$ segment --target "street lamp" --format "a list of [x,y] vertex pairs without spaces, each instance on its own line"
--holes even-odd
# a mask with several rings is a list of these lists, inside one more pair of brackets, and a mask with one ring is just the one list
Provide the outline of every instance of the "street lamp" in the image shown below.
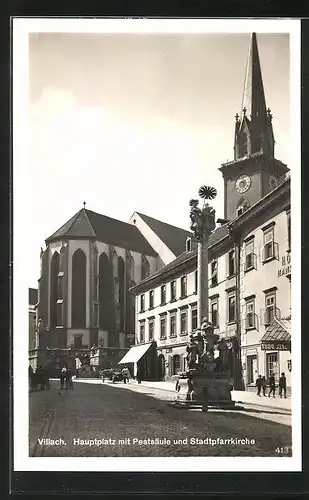
[[199,207],[199,200],[193,199],[190,200],[190,214],[191,224],[190,228],[193,232],[198,244],[197,267],[197,284],[198,306],[198,325],[201,326],[203,318],[209,319],[208,288],[208,242],[210,234],[214,230],[216,225],[215,218],[215,209],[209,205],[206,200],[211,200],[215,198],[217,194],[215,187],[206,186],[202,186],[198,192],[199,195],[203,200],[202,208]]

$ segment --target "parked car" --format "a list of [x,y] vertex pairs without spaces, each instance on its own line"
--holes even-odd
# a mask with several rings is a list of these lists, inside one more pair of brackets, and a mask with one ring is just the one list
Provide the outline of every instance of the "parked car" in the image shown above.
[[121,371],[116,370],[112,369],[105,369],[100,371],[100,377],[103,383],[105,379],[106,380],[110,380],[114,383],[118,381],[122,381],[123,380],[123,376],[121,372]]

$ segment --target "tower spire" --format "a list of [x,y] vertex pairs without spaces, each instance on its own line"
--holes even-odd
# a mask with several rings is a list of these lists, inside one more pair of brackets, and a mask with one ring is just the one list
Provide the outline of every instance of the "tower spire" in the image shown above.
[[266,117],[266,105],[263,82],[259,57],[256,33],[252,33],[250,41],[245,80],[242,103],[242,109],[246,108],[246,113],[249,119],[253,119],[257,117],[264,118]]
[[262,152],[268,156],[274,157],[274,139],[272,125],[272,116],[267,109],[266,104],[261,68],[258,50],[257,39],[256,33],[251,33],[245,80],[242,99],[242,108],[241,121],[236,120],[235,131],[234,158],[238,159],[258,152]]

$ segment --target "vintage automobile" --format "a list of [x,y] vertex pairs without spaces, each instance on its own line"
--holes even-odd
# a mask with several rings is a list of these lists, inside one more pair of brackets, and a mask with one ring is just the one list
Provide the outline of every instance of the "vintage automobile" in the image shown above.
[[123,376],[121,371],[119,371],[112,369],[105,369],[100,371],[100,377],[103,383],[104,383],[105,380],[109,380],[113,382],[114,383],[119,381],[123,381]]

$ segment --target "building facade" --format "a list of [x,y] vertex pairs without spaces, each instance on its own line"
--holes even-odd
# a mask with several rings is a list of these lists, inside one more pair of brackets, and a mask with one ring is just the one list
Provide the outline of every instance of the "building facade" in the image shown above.
[[[234,160],[221,165],[224,188],[224,216],[219,227],[210,236],[208,249],[209,257],[209,319],[213,324],[215,333],[225,338],[229,347],[229,366],[235,389],[253,388],[258,374],[269,377],[273,372],[278,380],[280,372],[284,371],[290,385],[291,353],[290,319],[291,315],[290,286],[291,273],[290,260],[290,183],[288,167],[274,157],[275,147],[271,110],[266,105],[256,34],[252,34],[250,42],[241,116],[236,114],[234,137]],[[190,335],[197,327],[197,252],[189,246],[179,257],[133,288],[136,298],[136,344],[152,340],[157,343],[159,370],[159,378],[163,379],[173,376],[186,368],[186,346]]]
[[[90,362],[94,367],[99,368],[115,364],[134,341],[135,325],[135,300],[129,289],[144,279],[177,256],[179,243],[183,246],[189,232],[166,224],[138,213],[133,214],[132,222],[125,223],[88,210],[84,207],[51,236],[46,241],[46,249],[41,251],[41,273],[38,290],[37,319],[38,345],[29,345],[32,364],[38,364],[36,358],[39,352],[43,356],[42,349],[57,350],[73,349],[82,352],[88,349],[91,356]],[[170,236],[171,232],[176,238],[176,247]],[[147,240],[143,232],[148,236],[153,246]]]
[[38,289],[30,288],[29,287],[28,294],[28,299],[29,307],[28,311],[29,313],[29,349],[34,349],[36,348],[38,344],[37,331],[36,310],[38,299]]

